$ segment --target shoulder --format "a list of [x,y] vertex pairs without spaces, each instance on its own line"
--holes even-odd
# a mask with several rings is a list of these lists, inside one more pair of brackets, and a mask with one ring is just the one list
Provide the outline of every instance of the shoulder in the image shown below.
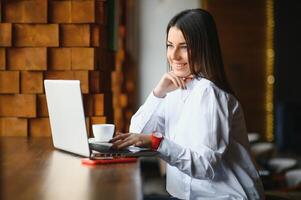
[[221,89],[217,86],[211,81],[207,79],[203,78],[196,80],[197,81],[195,86],[196,94],[200,99],[206,99],[212,101],[219,102],[229,106],[233,108],[239,106],[239,102],[238,101],[233,95],[228,93]]
[[230,94],[227,93],[218,87],[211,81],[207,79],[203,78],[200,79],[195,81],[197,81],[195,88],[196,92],[200,95],[209,95],[217,97],[224,97],[228,99]]

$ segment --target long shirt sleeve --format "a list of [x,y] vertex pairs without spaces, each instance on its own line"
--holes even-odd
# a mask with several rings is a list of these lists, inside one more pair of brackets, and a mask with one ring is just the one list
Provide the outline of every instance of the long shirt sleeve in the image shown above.
[[238,102],[233,96],[226,93],[218,88],[211,82],[205,79],[191,81],[187,86],[187,90],[177,90],[170,93],[164,98],[157,98],[151,93],[146,101],[132,118],[130,128],[130,132],[137,133],[150,133],[154,131],[159,131],[165,135],[158,149],[160,158],[167,162],[167,191],[172,195],[178,198],[185,199],[213,199],[217,198],[222,199],[261,199],[263,189],[257,172],[248,151],[247,142],[247,138],[243,114]]
[[146,101],[139,109],[132,118],[131,120],[130,131],[132,133],[150,133],[156,131],[163,133],[164,133],[164,107],[163,109],[164,102],[164,98],[159,98],[155,96],[154,96],[153,92],[151,92]]
[[[202,139],[189,146],[184,147],[167,138],[163,140],[158,150],[160,153],[160,157],[171,165],[176,167],[181,171],[194,178],[205,179],[213,179],[215,175],[216,166],[218,166],[229,142],[229,124],[231,120],[231,116],[228,111],[227,96],[218,94],[211,88],[206,88],[198,100],[199,102],[195,105],[194,109],[196,113],[195,118],[190,121],[198,123],[184,131],[188,133],[192,132],[195,134],[204,135],[200,137],[195,137],[195,139],[202,138]],[[183,135],[186,133],[179,133]]]

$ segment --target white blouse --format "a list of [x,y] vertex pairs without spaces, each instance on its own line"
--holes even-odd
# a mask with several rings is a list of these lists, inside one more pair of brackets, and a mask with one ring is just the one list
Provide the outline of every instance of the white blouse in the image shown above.
[[231,95],[220,89],[207,79],[202,78],[194,80],[187,84],[187,90],[178,89],[167,94],[166,98],[157,98],[151,93],[144,104],[140,107],[136,114],[132,117],[130,129],[131,133],[150,133],[155,131],[163,133],[164,137],[158,149],[160,157],[168,163],[166,171],[167,181],[166,189],[173,196],[182,199],[247,199],[251,200],[256,199],[264,199],[262,183],[250,155],[250,151],[242,108],[237,100]]

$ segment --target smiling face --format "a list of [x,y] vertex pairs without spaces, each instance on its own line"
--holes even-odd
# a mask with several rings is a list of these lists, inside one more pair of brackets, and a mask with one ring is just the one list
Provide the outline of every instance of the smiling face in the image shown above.
[[187,44],[181,31],[177,27],[173,26],[169,30],[167,38],[167,58],[172,70],[176,76],[181,77],[186,77],[190,75],[191,71],[189,66],[188,53],[188,49]]

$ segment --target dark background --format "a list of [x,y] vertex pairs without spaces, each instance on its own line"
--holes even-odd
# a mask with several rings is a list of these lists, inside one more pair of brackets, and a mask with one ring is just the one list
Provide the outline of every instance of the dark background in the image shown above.
[[275,1],[275,33],[274,37],[275,57],[275,92],[274,96],[275,106],[275,136],[276,142],[280,150],[285,151],[293,151],[301,154],[301,82],[301,23],[301,2],[297,0],[292,0],[288,1],[284,0]]

